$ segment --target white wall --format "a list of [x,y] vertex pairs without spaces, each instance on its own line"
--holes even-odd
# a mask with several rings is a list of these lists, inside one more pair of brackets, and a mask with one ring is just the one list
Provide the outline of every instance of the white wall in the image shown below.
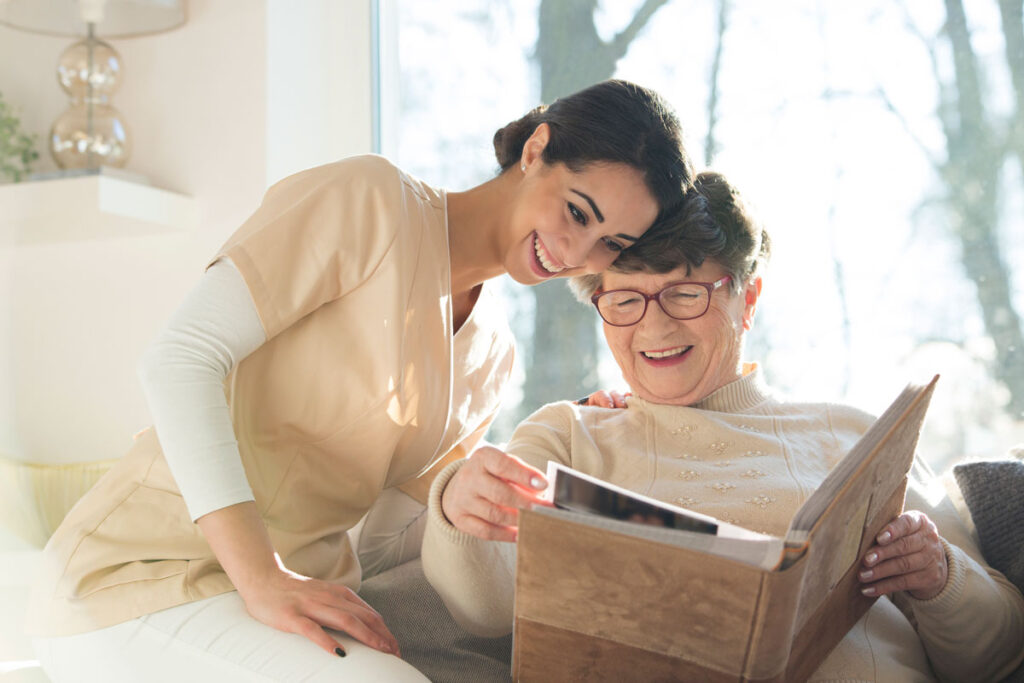
[[352,155],[372,151],[370,0],[267,0],[267,185],[297,171]]
[[[113,100],[130,124],[135,149],[126,170],[146,175],[154,185],[196,197],[202,217],[196,231],[125,238],[0,247],[0,451],[36,461],[60,462],[119,457],[126,450],[132,434],[150,422],[134,372],[138,357],[218,247],[258,204],[267,182],[302,167],[370,149],[368,80],[369,0],[304,0],[302,14],[289,12],[285,0],[188,0],[188,23],[166,34],[112,42],[125,61],[125,82]],[[66,99],[55,82],[54,64],[69,40],[24,33],[0,26],[0,92],[20,108],[26,127],[44,140],[51,121],[66,107]],[[43,157],[35,170],[55,168],[43,145]],[[333,26],[347,38],[335,41]],[[345,50],[341,60],[331,47]]]

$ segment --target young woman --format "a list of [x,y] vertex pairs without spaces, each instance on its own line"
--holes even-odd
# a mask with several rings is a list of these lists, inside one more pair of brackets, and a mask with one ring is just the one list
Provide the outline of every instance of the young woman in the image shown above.
[[471,452],[497,410],[499,394],[510,372],[513,341],[484,281],[507,272],[522,284],[604,270],[658,220],[676,211],[693,179],[676,118],[657,94],[624,81],[607,81],[535,110],[498,131],[493,139],[501,174],[469,191],[446,193],[409,176],[378,156],[359,157],[299,173],[273,186],[254,215],[231,237],[143,359],[140,372],[156,426],[138,435],[132,449],[76,506],[47,545],[45,569],[34,592],[31,625],[44,666],[53,680],[174,680],[214,672],[217,680],[300,679],[423,680],[398,657],[397,643],[378,615],[354,594],[361,575],[347,533],[386,488],[425,494],[431,467]]

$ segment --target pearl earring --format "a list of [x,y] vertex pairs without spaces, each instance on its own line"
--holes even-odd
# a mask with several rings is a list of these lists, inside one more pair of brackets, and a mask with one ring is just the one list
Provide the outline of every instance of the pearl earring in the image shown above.
[[522,164],[521,165],[521,169],[525,174],[526,168],[526,164],[524,163]]

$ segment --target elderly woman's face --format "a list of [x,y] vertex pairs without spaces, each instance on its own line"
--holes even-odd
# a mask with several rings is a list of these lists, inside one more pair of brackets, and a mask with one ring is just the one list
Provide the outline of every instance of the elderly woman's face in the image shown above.
[[[688,320],[677,320],[668,316],[654,300],[650,301],[643,319],[637,324],[627,327],[603,326],[606,340],[634,395],[655,403],[690,406],[741,375],[742,334],[751,326],[759,282],[735,295],[728,285],[713,291],[708,310],[702,317]],[[687,275],[685,267],[665,274],[605,272],[602,290],[629,289],[654,294],[670,283],[685,281],[713,283],[728,274],[720,265],[708,261]]]

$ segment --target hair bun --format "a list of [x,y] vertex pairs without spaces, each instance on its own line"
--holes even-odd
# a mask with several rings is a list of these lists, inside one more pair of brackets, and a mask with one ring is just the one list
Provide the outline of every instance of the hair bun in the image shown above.
[[493,137],[493,145],[498,163],[503,171],[518,164],[526,141],[543,120],[543,115],[547,107],[544,105],[540,105],[518,119],[497,130]]

